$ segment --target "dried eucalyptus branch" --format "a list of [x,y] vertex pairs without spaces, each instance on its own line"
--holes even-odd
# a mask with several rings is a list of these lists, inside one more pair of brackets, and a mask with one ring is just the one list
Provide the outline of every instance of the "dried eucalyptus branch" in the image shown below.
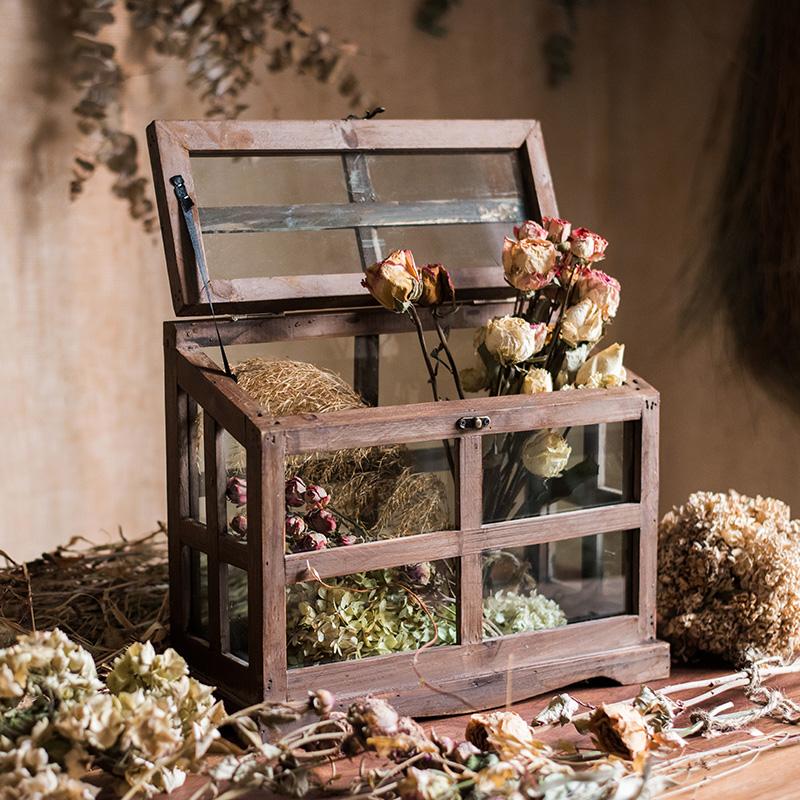
[[[346,64],[356,51],[355,45],[335,41],[326,29],[307,24],[290,0],[125,0],[134,29],[148,33],[157,53],[180,58],[188,65],[188,85],[199,92],[208,116],[235,118],[248,108],[241,95],[257,81],[255,64],[262,57],[269,73],[290,69],[335,87],[351,107],[360,107],[367,102],[358,79]],[[82,95],[74,110],[83,139],[74,163],[71,196],[77,198],[86,182],[102,164],[115,174],[113,193],[127,201],[132,218],[142,221],[147,231],[155,227],[155,217],[147,180],[141,175],[136,138],[122,129],[124,76],[114,46],[101,40],[102,31],[117,21],[116,11],[122,0],[68,0],[66,19],[72,39],[70,82]]]

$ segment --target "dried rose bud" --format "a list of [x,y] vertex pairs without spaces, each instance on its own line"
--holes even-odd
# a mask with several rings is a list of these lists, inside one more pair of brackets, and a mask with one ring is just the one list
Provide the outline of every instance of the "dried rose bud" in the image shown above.
[[324,534],[315,532],[308,532],[297,539],[296,550],[301,552],[325,550],[329,542]]
[[417,304],[426,307],[434,307],[446,303],[453,303],[455,299],[455,288],[451,277],[447,269],[441,264],[424,265],[421,272],[423,290]]
[[306,523],[310,528],[318,533],[327,534],[331,534],[335,532],[337,528],[337,521],[332,513],[324,509],[315,509],[308,514],[305,518]]
[[242,506],[247,503],[247,483],[245,479],[237,476],[228,479],[226,485],[226,496],[229,501],[235,505]]
[[247,516],[239,514],[232,518],[229,524],[231,530],[238,534],[243,536],[247,534]]
[[429,562],[422,562],[420,563],[408,565],[402,568],[402,572],[410,579],[412,583],[422,586],[428,585],[431,578],[431,566]]
[[326,490],[321,486],[312,484],[307,487],[304,496],[304,501],[309,505],[319,508],[323,508],[329,504],[330,497]]
[[309,691],[309,706],[320,716],[326,716],[332,711],[335,706],[336,702],[335,696],[329,690],[318,690],[314,691]]
[[285,486],[285,496],[286,504],[291,507],[302,507],[305,503],[304,496],[307,488],[304,482],[298,476],[294,476],[286,481]]
[[285,532],[287,536],[294,538],[300,536],[306,532],[307,528],[306,522],[302,517],[288,513],[285,518]]
[[401,313],[407,310],[410,304],[418,299],[422,291],[422,280],[415,264],[411,250],[395,250],[383,260],[372,265],[366,269],[362,284],[380,304],[391,311]]
[[353,534],[348,533],[344,533],[339,536],[339,543],[344,546],[347,546],[355,544],[358,542],[358,538]]

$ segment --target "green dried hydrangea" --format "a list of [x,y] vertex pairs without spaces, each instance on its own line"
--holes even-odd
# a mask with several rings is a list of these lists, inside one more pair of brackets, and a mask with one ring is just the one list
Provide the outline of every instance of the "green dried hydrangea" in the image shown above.
[[558,603],[540,594],[534,590],[527,594],[521,594],[513,591],[499,590],[484,598],[483,605],[484,624],[489,634],[499,636],[559,627],[567,624],[567,618]]
[[[455,599],[434,586],[449,589],[447,576],[437,566],[429,588],[407,587],[397,570],[378,570],[331,579],[324,585],[311,582],[293,585],[287,589],[288,660],[291,667],[335,660],[354,659],[418,649],[432,640],[438,631],[437,644],[454,644],[456,640]],[[411,592],[425,603],[430,615],[415,600]]]

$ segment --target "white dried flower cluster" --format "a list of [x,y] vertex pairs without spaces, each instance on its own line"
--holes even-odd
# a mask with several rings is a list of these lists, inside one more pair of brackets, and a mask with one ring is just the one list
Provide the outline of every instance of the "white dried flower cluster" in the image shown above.
[[[199,758],[218,735],[217,728],[224,716],[224,707],[213,700],[212,689],[189,677],[186,663],[173,649],[157,655],[150,643],[133,645],[115,661],[105,686],[98,678],[92,657],[59,630],[22,636],[14,646],[0,650],[0,798],[37,797],[91,798],[95,790],[75,777],[90,770],[99,757],[112,772],[145,795],[180,787],[192,759]],[[188,744],[192,756],[183,757]]]
[[759,496],[752,498],[731,491],[724,493],[699,492],[692,494],[686,504],[674,509],[663,518],[659,530],[659,579],[658,584],[659,634],[671,642],[673,658],[689,661],[703,653],[718,655],[734,663],[740,663],[749,649],[767,655],[789,655],[800,646],[800,520],[791,520],[789,507],[780,501]]
[[506,635],[560,627],[567,624],[567,620],[561,607],[554,601],[534,591],[528,594],[523,594],[513,591],[499,590],[486,596],[483,601],[484,620],[501,635]]

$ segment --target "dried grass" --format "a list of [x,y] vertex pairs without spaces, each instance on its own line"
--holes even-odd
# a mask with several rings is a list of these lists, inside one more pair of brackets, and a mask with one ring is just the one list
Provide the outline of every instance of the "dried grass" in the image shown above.
[[105,663],[114,657],[130,642],[150,640],[157,646],[166,640],[168,616],[168,574],[166,548],[166,530],[163,526],[145,537],[129,541],[120,533],[118,538],[98,545],[80,537],[74,537],[69,543],[30,562],[19,564],[1,550],[0,555],[7,565],[0,568],[0,646],[8,645],[21,633],[58,627],[89,651],[98,663]]

